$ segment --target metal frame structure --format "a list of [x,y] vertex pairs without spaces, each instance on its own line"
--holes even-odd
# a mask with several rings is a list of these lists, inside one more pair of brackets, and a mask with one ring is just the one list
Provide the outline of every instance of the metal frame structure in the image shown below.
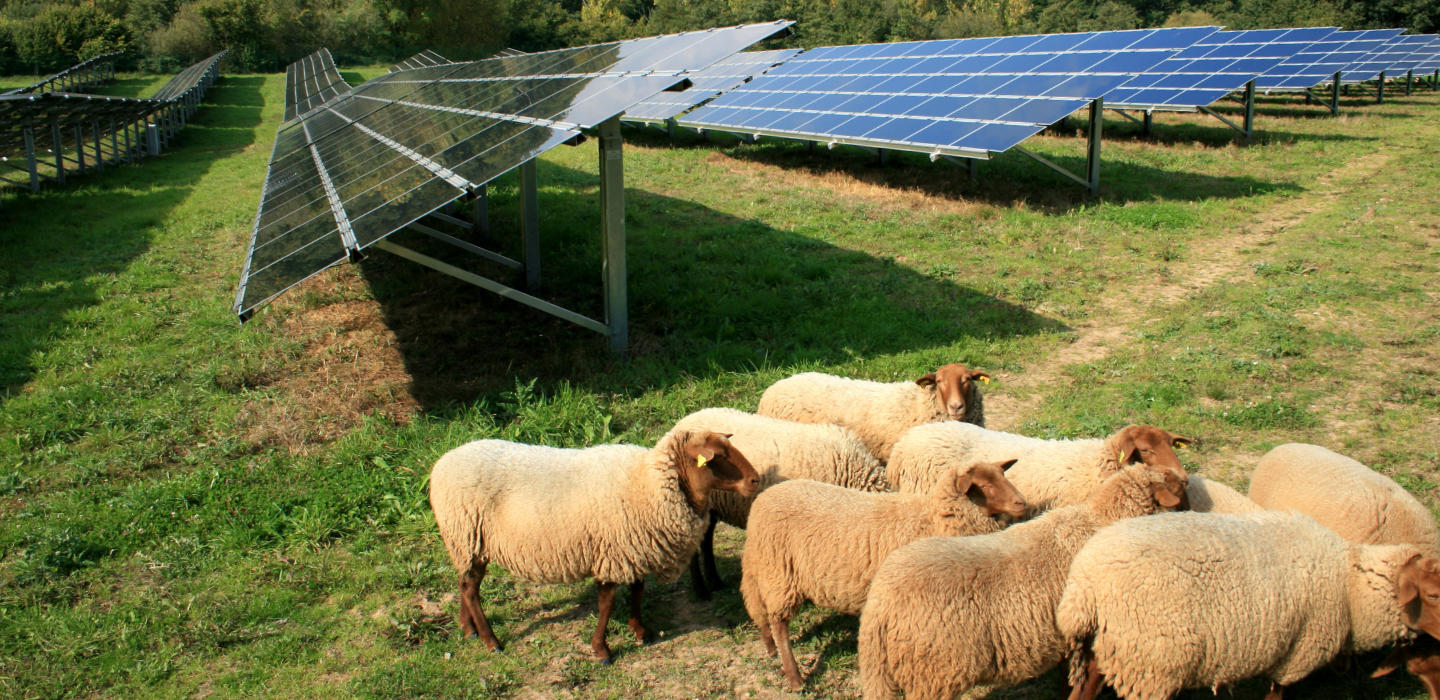
[[114,60],[123,52],[116,51],[94,56],[64,70],[24,87],[13,89],[0,94],[7,95],[52,92],[79,92],[109,82],[115,78]]
[[[1239,125],[1206,104],[1191,108],[1175,105],[1132,105],[1128,104],[1109,108],[1128,120],[1142,125],[1142,134],[1148,136],[1152,134],[1153,112],[1193,113],[1198,112],[1211,116],[1239,133],[1247,144],[1253,142],[1255,110],[1255,81],[1252,79],[1246,83],[1239,98],[1232,97],[1244,106],[1242,121]],[[1128,112],[1141,112],[1143,117],[1137,118]]]

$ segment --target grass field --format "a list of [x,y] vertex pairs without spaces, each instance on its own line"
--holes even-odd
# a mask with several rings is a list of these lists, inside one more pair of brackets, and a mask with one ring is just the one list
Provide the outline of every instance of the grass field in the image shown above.
[[[1440,463],[1440,222],[1440,95],[1425,89],[1378,104],[1348,97],[1338,119],[1286,97],[1261,98],[1257,143],[1242,148],[1223,125],[1203,116],[1159,115],[1152,139],[1118,118],[1107,121],[1101,200],[1014,153],[981,165],[973,183],[961,168],[904,155],[881,167],[871,155],[765,140],[753,145],[626,131],[632,358],[617,362],[599,337],[380,252],[296,287],[241,327],[230,309],[282,104],[283,75],[225,75],[170,152],[37,194],[0,192],[0,694],[5,697],[278,695],[675,697],[785,694],[732,588],[701,604],[682,582],[650,588],[645,614],[662,641],[641,649],[618,620],[611,625],[614,667],[590,661],[593,585],[525,585],[496,569],[481,590],[506,652],[497,656],[456,633],[455,576],[439,543],[425,493],[428,468],[444,450],[484,436],[573,447],[612,441],[650,443],[686,412],[717,404],[751,409],[767,384],[804,369],[898,381],[958,360],[996,373],[986,395],[990,426],[1044,436],[1090,436],[1146,421],[1202,441],[1181,457],[1189,469],[1243,488],[1257,456],[1283,441],[1319,442],[1386,472],[1433,507]],[[551,151],[539,163],[546,285],[552,298],[585,310],[599,309],[599,246],[595,142]],[[793,624],[797,655],[816,695],[856,695],[855,619],[810,608]],[[1296,685],[1292,697],[1426,698],[1420,683],[1400,673],[1370,682],[1377,654]],[[492,185],[493,247],[518,248],[516,183],[509,175]],[[1078,172],[1085,144],[1071,125],[1026,144]],[[735,581],[744,533],[720,527],[721,571]],[[991,698],[1053,698],[1062,680],[1054,673]],[[117,92],[148,95],[166,76],[126,76]],[[1261,698],[1265,686],[1250,682],[1235,697]],[[353,83],[384,69],[346,72]]]

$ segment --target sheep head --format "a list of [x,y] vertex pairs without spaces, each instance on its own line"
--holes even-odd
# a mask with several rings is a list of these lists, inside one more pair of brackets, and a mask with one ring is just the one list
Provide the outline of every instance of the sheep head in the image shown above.
[[1414,639],[1397,645],[1391,653],[1374,672],[1371,677],[1376,678],[1386,675],[1402,665],[1426,686],[1432,700],[1440,700],[1440,642],[1426,633]]
[[963,420],[968,405],[975,390],[974,382],[978,380],[988,381],[991,376],[984,372],[970,369],[960,363],[952,363],[943,366],[938,369],[915,380],[916,384],[923,387],[934,387],[940,404],[951,419]]
[[1401,608],[1404,621],[1408,628],[1421,631],[1433,637],[1440,638],[1440,561],[1416,553],[1400,568],[1396,589],[1396,598]]
[[1141,463],[1156,469],[1173,471],[1182,476],[1186,473],[1175,452],[1175,447],[1183,448],[1193,443],[1192,438],[1176,435],[1165,430],[1151,425],[1129,425],[1117,432],[1108,439],[1108,448],[1116,463],[1116,468],[1122,468],[1128,464]]
[[1022,494],[1005,476],[1005,471],[1018,460],[1013,459],[1002,462],[977,462],[966,468],[951,468],[935,487],[935,496],[942,517],[954,517],[965,498],[984,509],[987,516],[1003,515],[1012,518],[1022,517],[1026,513],[1027,504]]
[[688,432],[681,441],[679,469],[682,483],[692,504],[698,512],[708,512],[708,498],[710,490],[722,490],[735,492],[745,497],[754,496],[759,489],[759,475],[749,461],[729,440],[732,435],[705,431]]

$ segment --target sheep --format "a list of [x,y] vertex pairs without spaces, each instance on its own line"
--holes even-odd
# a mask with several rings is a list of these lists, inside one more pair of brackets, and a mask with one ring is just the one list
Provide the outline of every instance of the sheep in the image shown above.
[[629,627],[643,645],[648,637],[639,616],[645,575],[654,573],[662,583],[675,579],[695,552],[707,523],[711,490],[734,491],[747,496],[759,489],[759,475],[723,433],[671,430],[651,449],[624,444],[578,449],[563,449],[492,440],[479,440],[451,450],[437,461],[431,472],[430,501],[443,542],[459,575],[460,625],[467,639],[479,635],[493,652],[501,649],[480,604],[478,589],[490,561],[497,562],[517,578],[548,584],[594,578],[598,586],[599,617],[590,645],[597,659],[608,665],[612,658],[605,634],[617,584],[630,584]]
[[1185,688],[1212,688],[1262,674],[1273,681],[1267,700],[1279,700],[1285,688],[1345,651],[1365,651],[1414,637],[1417,631],[1440,635],[1440,562],[1413,545],[1362,545],[1348,542],[1302,513],[1266,511],[1244,514],[1176,513],[1118,523],[1098,533],[1076,556],[1055,614],[1056,624],[1071,652],[1072,698],[1094,698],[1106,682],[1122,697],[1167,698]]
[[789,641],[787,624],[806,600],[848,614],[858,614],[864,604],[868,584],[887,553],[917,538],[938,535],[976,534],[997,531],[1002,525],[994,516],[1023,514],[1024,500],[1003,475],[1010,463],[977,463],[964,470],[954,470],[928,495],[860,492],[818,482],[802,480],[787,481],[763,492],[755,501],[742,560],[742,597],[770,655],[780,653],[785,675],[792,689],[799,690],[803,685]]
[[1006,475],[1025,496],[1033,512],[1084,502],[1106,477],[1125,465],[1140,462],[1158,469],[1174,470],[1183,479],[1185,472],[1171,446],[1187,446],[1192,440],[1149,425],[1129,425],[1105,439],[1046,440],[986,429],[965,423],[945,422],[918,426],[907,431],[896,444],[886,468],[887,481],[899,491],[926,492],[936,477],[952,464],[1017,456],[1018,462]]
[[1249,498],[1266,509],[1301,511],[1347,540],[1364,544],[1415,544],[1428,555],[1440,557],[1440,533],[1429,510],[1412,495],[1389,478],[1348,457],[1316,445],[1290,443],[1275,447],[1260,459],[1252,476],[1249,491]]
[[1187,487],[1187,492],[1191,510],[1195,512],[1229,513],[1233,514],[1260,511],[1264,508],[1224,483],[1191,474]]
[[[807,424],[756,415],[729,408],[707,408],[682,418],[674,427],[689,430],[710,430],[733,435],[730,442],[745,455],[761,476],[761,490],[787,479],[804,478],[866,491],[886,491],[884,468],[852,431],[835,425]],[[724,585],[716,569],[713,547],[714,528],[717,519],[738,528],[745,528],[752,500],[727,492],[716,492],[711,497],[712,518],[701,543],[700,552],[691,564],[691,577],[697,596],[704,600],[710,597],[708,581],[716,588]]]
[[820,373],[802,373],[780,380],[766,389],[760,400],[757,414],[806,423],[834,423],[854,430],[878,460],[887,461],[892,448],[903,432],[914,426],[948,419],[984,425],[983,401],[974,381],[989,382],[989,374],[952,362],[911,382],[887,383],[839,377]]
[[919,540],[891,553],[875,576],[860,621],[859,658],[862,687],[866,698],[886,698],[903,689],[909,698],[949,698],[976,684],[1012,684],[1039,674],[1063,659],[1065,648],[1054,626],[1054,613],[1072,557],[1092,534],[1113,521],[1185,506],[1184,478],[1171,471],[1159,472],[1142,465],[1130,465],[1105,480],[1086,503],[1055,509],[1036,519],[991,534],[969,537],[936,537]]

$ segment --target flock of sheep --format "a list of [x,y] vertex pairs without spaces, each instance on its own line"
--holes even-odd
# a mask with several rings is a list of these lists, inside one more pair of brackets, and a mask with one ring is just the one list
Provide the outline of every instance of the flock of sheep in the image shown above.
[[1267,453],[1254,469],[1248,498],[1222,484],[1186,474],[1175,452],[1192,441],[1153,426],[1129,426],[1104,439],[1044,440],[985,429],[978,384],[989,376],[954,363],[911,382],[881,383],[808,372],[779,381],[764,391],[756,414],[718,407],[691,413],[649,449],[624,444],[565,450],[486,439],[445,453],[431,472],[430,498],[441,536],[460,577],[460,628],[499,651],[477,591],[491,561],[520,579],[549,583],[596,579],[600,609],[591,647],[602,664],[612,659],[605,634],[618,584],[630,586],[629,627],[642,644],[650,638],[640,618],[645,575],[674,581],[689,564],[698,595],[719,584],[711,541],[716,520],[746,529],[740,592],[767,652],[778,654],[791,689],[804,684],[789,643],[788,623],[805,601],[860,617],[859,665],[865,697],[950,698],[972,687],[1017,684],[1069,659],[1070,698],[1093,698],[1107,684],[1124,698],[1166,698],[1185,688],[1214,688],[1254,676],[1272,679],[1271,697],[1340,655],[1396,645],[1376,676],[1405,665],[1440,700],[1440,538],[1428,509],[1388,478],[1324,447],[1288,443]]

